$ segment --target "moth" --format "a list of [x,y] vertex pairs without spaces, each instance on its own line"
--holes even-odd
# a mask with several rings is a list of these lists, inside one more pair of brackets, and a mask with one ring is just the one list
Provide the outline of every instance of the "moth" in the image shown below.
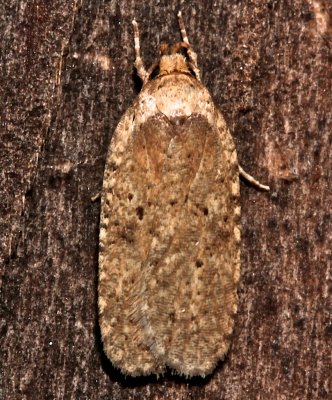
[[182,41],[173,45],[161,45],[159,62],[146,70],[140,55],[138,23],[133,21],[137,73],[143,82],[142,90],[132,105],[122,117],[113,135],[107,158],[104,175],[101,208],[98,302],[101,333],[105,353],[114,365],[126,375],[135,376],[164,373],[167,368],[178,374],[189,377],[209,375],[229,349],[237,305],[237,286],[240,275],[240,228],[239,173],[261,189],[269,190],[245,172],[239,165],[233,140],[222,115],[214,103],[207,89],[201,82],[196,54],[190,46],[180,11],[178,15]]

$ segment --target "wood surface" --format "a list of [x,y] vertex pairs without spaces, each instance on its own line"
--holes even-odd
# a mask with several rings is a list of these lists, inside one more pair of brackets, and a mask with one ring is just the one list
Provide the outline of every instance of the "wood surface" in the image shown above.
[[[0,101],[0,283],[0,398],[6,400],[29,399],[223,399],[227,400],[258,399],[331,399],[331,348],[332,344],[331,273],[332,244],[331,221],[332,190],[331,133],[331,2],[325,1],[141,1],[10,1],[0,3],[1,52]],[[186,380],[169,374],[158,380],[152,377],[129,379],[114,370],[102,352],[97,316],[98,239],[100,202],[90,199],[100,192],[107,149],[119,119],[138,93],[140,84],[133,68],[134,51],[131,21],[135,17],[140,25],[143,57],[148,66],[156,60],[160,41],[177,42],[180,38],[176,15],[181,8],[189,37],[197,53],[203,80],[223,113],[235,139],[241,164],[247,171],[271,187],[269,194],[241,182],[242,228],[242,272],[239,290],[239,305],[232,346],[225,360],[209,378]]]

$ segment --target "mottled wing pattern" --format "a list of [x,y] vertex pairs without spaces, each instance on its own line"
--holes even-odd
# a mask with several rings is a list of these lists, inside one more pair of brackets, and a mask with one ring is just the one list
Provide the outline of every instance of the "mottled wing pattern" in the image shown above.
[[[239,276],[239,247],[240,233],[238,229],[240,212],[238,201],[239,189],[237,160],[233,142],[220,114],[216,111],[217,124],[211,125],[204,116],[192,114],[189,118],[169,120],[162,114],[157,114],[145,121],[138,129],[134,129],[125,150],[116,147],[116,140],[107,162],[112,171],[104,188],[102,214],[107,224],[101,228],[100,277],[100,308],[107,318],[103,318],[102,331],[106,352],[115,365],[131,375],[137,375],[162,372],[166,365],[185,375],[205,375],[212,370],[228,349],[236,301],[236,286]],[[132,115],[127,114],[122,123],[128,123]],[[125,354],[132,354],[129,360]]]
[[[144,263],[144,269],[147,284],[143,307],[146,315],[143,327],[149,338],[149,344],[152,350],[164,363],[185,375],[203,375],[214,368],[217,362],[228,349],[229,337],[232,331],[236,300],[236,286],[238,279],[239,257],[239,232],[236,232],[239,223],[238,196],[238,172],[237,163],[231,163],[229,149],[222,149],[227,141],[221,139],[221,133],[216,126],[211,126],[203,116],[193,115],[180,125],[168,124],[171,133],[159,185],[150,190],[150,199],[153,205],[151,212],[152,221],[146,221],[149,227],[153,221],[158,221],[158,228],[152,238],[148,256]],[[147,138],[153,137],[156,122],[148,121],[145,129]],[[153,167],[148,173],[153,182]]]
[[145,185],[144,171],[137,170],[139,166],[133,156],[133,138],[132,125],[134,118],[134,113],[130,108],[122,118],[114,134],[106,163],[102,197],[100,236],[99,267],[99,283],[98,294],[100,324],[104,347],[106,353],[116,367],[120,368],[123,373],[135,376],[162,372],[164,368],[158,361],[151,351],[145,339],[144,332],[141,327],[137,311],[145,282],[142,276],[142,259],[144,259],[144,246],[139,246],[137,241],[138,233],[139,209],[134,205],[140,203],[138,196],[144,194],[141,190]]

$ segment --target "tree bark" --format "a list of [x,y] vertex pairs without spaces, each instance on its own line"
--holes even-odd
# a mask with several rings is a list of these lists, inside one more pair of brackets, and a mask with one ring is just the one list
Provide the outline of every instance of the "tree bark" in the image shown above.
[[[263,1],[156,1],[140,2],[10,1],[0,4],[2,48],[0,56],[1,65],[0,224],[1,300],[1,366],[0,399],[230,399],[331,399],[331,338],[332,334],[331,307],[331,178],[331,4],[325,0]],[[198,55],[204,81],[222,111],[233,133],[242,167],[272,188],[269,193],[260,192],[241,182],[242,223],[242,266],[238,309],[232,347],[226,358],[209,378],[188,380],[168,374],[158,380],[152,377],[131,379],[124,377],[112,367],[103,354],[97,317],[98,236],[100,203],[90,199],[101,191],[105,158],[112,134],[121,116],[137,95],[139,85],[133,69],[134,49],[131,21],[135,17],[139,23],[143,56],[147,66],[156,60],[160,41],[177,42],[180,38],[176,15],[182,9],[189,38]]]

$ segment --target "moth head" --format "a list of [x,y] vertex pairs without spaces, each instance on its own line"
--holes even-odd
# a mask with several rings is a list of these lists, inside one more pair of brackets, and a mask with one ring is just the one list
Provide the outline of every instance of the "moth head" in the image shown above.
[[159,71],[158,76],[170,74],[176,72],[183,73],[187,73],[191,74],[190,66],[187,61],[184,55],[180,51],[183,49],[188,49],[188,44],[184,42],[180,42],[173,45],[163,44],[160,46],[160,50]]
[[[182,17],[181,10],[178,14],[180,28],[182,37],[182,41],[173,45],[163,44],[160,47],[160,58],[158,62],[153,64],[147,71],[145,68],[140,53],[140,45],[138,24],[135,19],[133,20],[134,38],[136,59],[134,64],[136,68],[138,75],[143,81],[143,85],[153,78],[174,73],[182,73],[194,76],[200,82],[199,70],[197,66],[197,55],[190,46]],[[187,52],[188,59],[181,52],[184,48]]]

